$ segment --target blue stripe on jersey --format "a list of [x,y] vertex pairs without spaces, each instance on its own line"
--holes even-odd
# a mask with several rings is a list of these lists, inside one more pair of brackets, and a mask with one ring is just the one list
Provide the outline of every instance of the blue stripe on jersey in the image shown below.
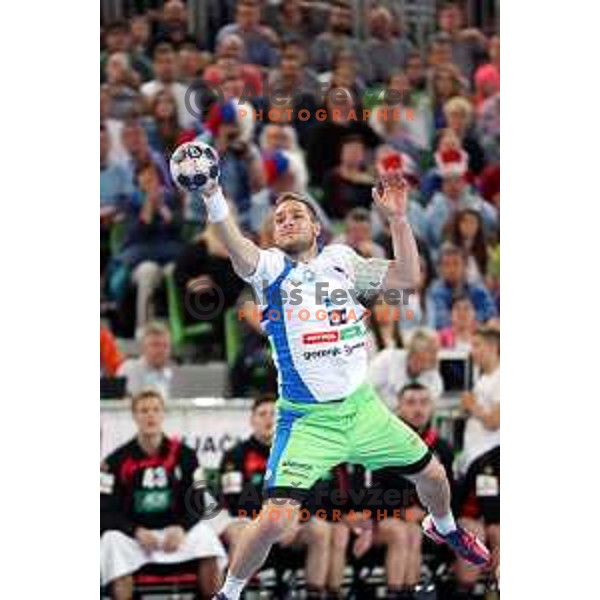
[[277,422],[275,439],[270,454],[267,465],[265,480],[263,485],[265,489],[275,488],[277,471],[279,464],[290,438],[294,422],[305,413],[286,410],[284,409],[279,411]]
[[[269,336],[274,347],[277,359],[279,374],[279,393],[281,397],[292,401],[316,404],[317,400],[308,388],[295,367],[290,349],[286,331],[284,312],[281,296],[281,285],[295,265],[293,261],[286,257],[284,270],[266,290],[267,303],[266,316],[268,320],[266,331]],[[269,318],[270,311],[278,311],[272,314],[273,319]]]

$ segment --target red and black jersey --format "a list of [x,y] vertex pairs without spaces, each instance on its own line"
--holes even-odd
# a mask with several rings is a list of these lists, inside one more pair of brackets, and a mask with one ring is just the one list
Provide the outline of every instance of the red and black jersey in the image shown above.
[[259,511],[262,505],[262,487],[270,451],[270,447],[253,436],[239,443],[223,455],[220,467],[220,490],[224,503],[231,515],[238,516],[243,511],[242,515],[251,517],[254,511]]
[[139,526],[151,529],[161,529],[168,526],[179,525],[188,530],[200,520],[204,509],[202,476],[196,453],[179,440],[163,436],[158,452],[152,455],[146,453],[135,438],[117,449],[104,460],[101,466],[101,531],[116,529],[131,536]]

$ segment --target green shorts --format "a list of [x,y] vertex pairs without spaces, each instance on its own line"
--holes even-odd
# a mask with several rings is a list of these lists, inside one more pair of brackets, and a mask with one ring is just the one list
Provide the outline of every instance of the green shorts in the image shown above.
[[342,463],[360,464],[373,471],[386,467],[397,467],[401,473],[412,474],[421,471],[428,463],[431,457],[430,451],[419,435],[388,410],[371,385],[364,384],[342,401],[318,404],[302,404],[280,398],[277,403],[277,423],[275,436],[265,475],[265,494],[270,497],[296,497],[301,498],[312,486],[335,466]]

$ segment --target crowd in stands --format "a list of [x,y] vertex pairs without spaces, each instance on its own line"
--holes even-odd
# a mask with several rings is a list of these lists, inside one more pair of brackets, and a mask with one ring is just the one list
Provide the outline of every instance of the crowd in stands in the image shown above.
[[[290,190],[309,197],[322,223],[323,243],[345,243],[364,257],[393,257],[388,225],[373,206],[371,191],[380,161],[396,155],[409,183],[408,218],[418,239],[422,279],[409,300],[410,317],[392,318],[390,310],[373,310],[369,325],[370,379],[390,408],[421,433],[452,471],[452,453],[461,450],[454,467],[459,514],[488,541],[499,561],[499,403],[500,32],[467,27],[464,2],[438,2],[436,29],[423,44],[417,44],[394,1],[369,2],[364,39],[354,35],[352,4],[347,1],[284,0],[279,3],[251,0],[209,2],[209,35],[197,36],[190,30],[190,3],[168,0],[139,6],[127,20],[108,22],[101,26],[100,95],[100,204],[102,325],[101,330],[101,377],[124,377],[126,393],[139,399],[133,412],[144,443],[134,447],[134,454],[170,452],[168,439],[157,426],[171,397],[172,368],[179,361],[226,360],[230,374],[227,396],[253,398],[278,389],[268,342],[257,318],[252,292],[233,271],[224,248],[206,226],[203,207],[174,186],[167,168],[172,151],[182,142],[199,139],[216,147],[221,159],[220,183],[242,229],[262,247],[272,245],[271,209],[279,193]],[[384,547],[388,598],[409,598],[421,575],[421,536],[416,526],[423,512],[414,501],[410,518],[377,522],[368,533],[331,520],[308,522],[276,551],[280,559],[286,547],[306,547],[306,588],[338,598],[347,557],[368,555],[371,546]],[[269,452],[272,402],[261,400],[252,408],[253,437],[224,457],[217,491],[226,513],[197,575],[202,597],[211,598],[211,577],[227,547],[234,545],[240,521],[233,491],[249,482],[260,487],[260,460],[254,461],[255,477],[239,466],[249,448],[259,457]],[[431,425],[436,400],[445,392],[438,356],[448,350],[471,356],[477,374],[474,389],[460,397],[466,423],[463,448],[450,449]],[[118,530],[167,555],[170,544],[179,549],[197,524],[178,513],[174,522],[130,522]],[[383,474],[369,474],[347,465],[332,473],[327,486],[398,486]],[[451,598],[469,598],[482,573],[458,562],[454,567],[457,585]],[[120,472],[111,460],[103,462],[103,484],[112,493]],[[131,358],[119,348],[119,338],[137,338],[141,355]],[[128,552],[121,539],[112,539],[103,560],[111,561],[111,552]],[[113,597],[127,598],[131,588],[127,570]],[[220,310],[207,316],[200,308],[217,299]],[[157,415],[155,421],[139,413],[147,403]],[[144,533],[154,527],[168,532],[157,537]],[[128,510],[116,502],[105,513]],[[391,308],[380,298],[378,308]],[[150,387],[157,395],[143,396]]]

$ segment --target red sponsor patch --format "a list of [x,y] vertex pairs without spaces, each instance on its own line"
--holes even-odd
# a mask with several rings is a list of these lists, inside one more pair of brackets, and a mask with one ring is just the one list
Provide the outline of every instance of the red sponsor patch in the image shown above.
[[339,340],[339,331],[332,331],[330,332],[322,332],[308,333],[303,335],[302,340],[304,344],[309,344],[326,343],[335,342]]

